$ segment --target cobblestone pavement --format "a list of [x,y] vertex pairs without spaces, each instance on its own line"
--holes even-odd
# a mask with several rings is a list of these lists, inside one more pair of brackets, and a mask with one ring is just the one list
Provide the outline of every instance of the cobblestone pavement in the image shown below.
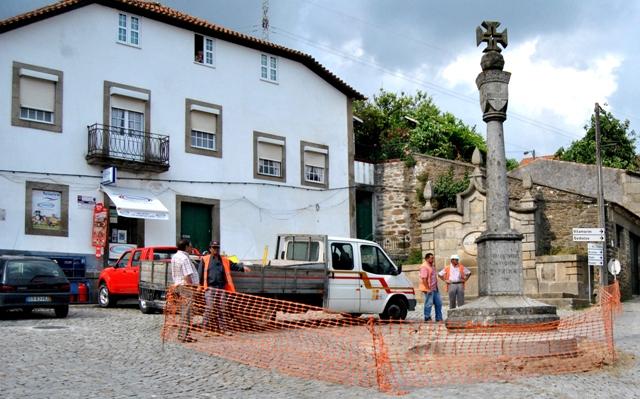
[[[162,322],[162,315],[142,315],[134,306],[111,309],[85,306],[72,306],[68,319],[55,319],[51,311],[36,311],[30,316],[11,313],[0,319],[0,396],[4,398],[85,398],[89,397],[112,398],[317,398],[392,398],[373,389],[365,389],[285,376],[269,370],[255,368],[198,353],[175,344],[162,345],[159,334]],[[624,303],[623,314],[616,320],[615,337],[621,360],[617,364],[595,372],[524,379],[509,382],[451,385],[410,391],[404,398],[443,398],[455,395],[460,398],[635,398],[640,397],[640,298]],[[419,318],[419,310],[411,318]]]

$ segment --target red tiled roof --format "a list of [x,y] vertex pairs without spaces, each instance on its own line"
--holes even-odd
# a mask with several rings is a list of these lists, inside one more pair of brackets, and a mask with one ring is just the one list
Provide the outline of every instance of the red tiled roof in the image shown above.
[[214,37],[240,45],[286,58],[302,63],[349,98],[358,99],[365,99],[365,96],[358,92],[323,66],[316,60],[308,54],[237,32],[176,10],[153,1],[135,0],[61,0],[56,3],[10,18],[0,21],[0,33],[2,33],[91,4],[98,4],[132,13],[209,36]]
[[533,162],[540,159],[551,160],[552,160],[556,159],[555,155],[545,155],[543,156],[538,156],[534,158],[530,157],[528,158],[524,158],[520,161],[519,166],[524,166]]

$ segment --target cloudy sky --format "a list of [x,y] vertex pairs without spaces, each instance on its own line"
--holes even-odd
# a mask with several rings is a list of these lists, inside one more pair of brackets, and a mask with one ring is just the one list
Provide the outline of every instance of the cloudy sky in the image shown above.
[[[521,159],[525,151],[535,150],[536,155],[550,154],[584,135],[584,128],[597,101],[620,119],[629,119],[634,131],[640,123],[640,80],[634,76],[640,60],[640,2],[621,0],[600,1],[594,0],[496,0],[492,1],[446,0],[269,0],[270,41],[308,53],[364,95],[371,97],[381,88],[388,91],[414,93],[419,90],[427,92],[441,109],[452,113],[484,135],[485,129],[478,103],[478,94],[474,81],[480,70],[481,49],[475,46],[475,28],[484,20],[498,20],[508,31],[509,45],[503,53],[506,61],[505,69],[511,72],[509,113],[505,128],[507,157]],[[159,0],[163,4],[240,32],[261,37],[262,0]],[[6,18],[53,2],[53,0],[0,0],[0,19]]]

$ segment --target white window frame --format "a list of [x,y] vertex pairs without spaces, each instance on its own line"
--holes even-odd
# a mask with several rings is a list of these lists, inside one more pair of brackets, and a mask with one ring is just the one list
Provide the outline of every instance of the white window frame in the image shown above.
[[268,82],[277,83],[279,79],[279,75],[278,68],[279,61],[278,57],[269,54],[261,53],[260,62],[260,79]]
[[117,42],[120,43],[130,45],[136,47],[140,47],[140,17],[126,14],[127,13],[118,13],[118,27]]
[[[207,132],[199,131],[191,128],[191,147],[213,152],[217,151],[216,144],[216,133]],[[212,146],[197,145],[198,140],[205,142],[211,142]],[[205,137],[207,136],[212,136],[209,138]],[[194,139],[196,140],[194,143]]]
[[[329,188],[329,147],[326,145],[304,141],[300,141],[300,161],[301,185],[306,186],[320,188]],[[324,163],[321,167],[320,162],[314,162],[308,157],[313,154],[323,156],[324,159]]]
[[[111,106],[111,124],[112,128],[119,130],[121,134],[125,134],[145,136],[144,135],[145,114],[140,112],[130,110]],[[123,126],[116,126],[114,123],[114,119],[122,120]],[[114,111],[118,112],[122,112],[122,118],[117,117]],[[131,126],[137,123],[141,124],[139,129]]]
[[[265,158],[258,158],[258,174],[265,176],[275,177],[282,178],[282,166],[281,162]],[[272,174],[269,170],[273,170]]]
[[[318,166],[305,165],[305,172],[304,170],[305,181],[312,183],[323,184],[325,183],[325,168],[317,167]],[[317,177],[317,179],[313,177]]]
[[[285,137],[257,131],[254,131],[253,140],[254,147],[253,164],[254,178],[259,179],[270,180],[285,183],[286,179],[287,159],[286,141]],[[280,147],[281,152],[278,160],[275,154],[270,155],[260,151],[260,144],[263,143]]]
[[54,112],[50,111],[47,111],[31,108],[20,106],[20,119],[28,121],[38,122],[41,123],[54,124]]
[[[194,49],[195,47],[194,62],[197,64],[213,67],[215,67],[215,60],[216,44],[214,38],[199,34],[196,33],[194,37]],[[195,41],[195,36],[199,36],[202,37],[202,48],[196,48]],[[202,61],[199,61],[197,56],[198,51],[202,51],[203,56]],[[208,44],[212,45],[208,48]]]

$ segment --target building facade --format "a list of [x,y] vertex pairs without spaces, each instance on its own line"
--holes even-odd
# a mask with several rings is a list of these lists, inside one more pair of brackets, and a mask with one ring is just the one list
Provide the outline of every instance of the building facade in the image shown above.
[[[350,236],[354,231],[353,139],[351,101],[362,96],[306,54],[243,35],[165,7],[157,3],[119,0],[86,1],[69,0],[0,22],[0,87],[6,88],[0,98],[0,239],[0,252],[79,256],[85,258],[88,269],[98,269],[128,246],[171,245],[181,238],[190,238],[200,249],[213,239],[220,240],[224,251],[245,258],[260,258],[267,244],[272,252],[277,233],[296,232]],[[96,258],[94,204],[103,203],[109,210],[103,257]],[[101,186],[103,169],[114,166],[118,173],[115,185]]]

